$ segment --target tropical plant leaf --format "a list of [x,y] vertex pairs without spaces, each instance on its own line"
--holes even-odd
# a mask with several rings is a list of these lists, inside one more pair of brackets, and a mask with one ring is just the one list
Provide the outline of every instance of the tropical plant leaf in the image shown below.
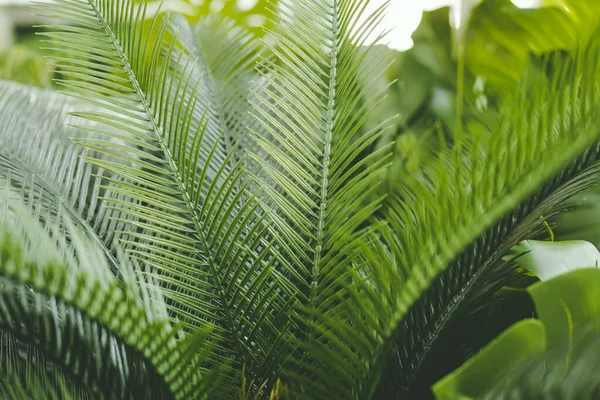
[[[348,349],[365,364],[343,383],[348,387],[370,382],[377,386],[379,374],[385,367],[394,372],[395,396],[408,395],[425,357],[458,307],[476,291],[486,287],[486,274],[510,248],[539,228],[541,219],[565,199],[597,182],[593,167],[597,161],[598,116],[592,103],[597,98],[589,88],[598,85],[597,44],[592,44],[575,57],[558,54],[549,59],[553,69],[550,82],[544,83],[545,77],[524,83],[518,95],[504,101],[499,122],[479,131],[469,131],[455,143],[426,163],[422,173],[402,176],[400,197],[389,216],[391,256],[382,251],[379,265],[367,265],[363,284],[356,284],[352,300],[342,301],[351,310],[323,328],[341,338]],[[369,321],[357,331],[374,331],[372,343],[369,347],[344,332],[347,326],[343,321]],[[512,272],[507,269],[500,281]],[[374,271],[383,267],[387,272]]]
[[117,224],[109,219],[115,214],[106,208],[106,202],[98,198],[111,195],[98,187],[106,173],[85,164],[80,158],[92,153],[72,143],[71,137],[86,137],[94,135],[68,126],[75,123],[75,118],[65,115],[74,109],[74,103],[65,96],[49,91],[38,90],[3,80],[0,84],[0,117],[4,123],[0,127],[0,176],[13,181],[20,181],[22,186],[26,186],[25,181],[35,176],[35,183],[61,200],[61,204],[56,204],[68,211],[71,219],[91,236],[96,236],[99,245],[104,246],[107,257],[112,260],[113,268],[117,270],[118,266],[113,254],[112,244],[116,236]]
[[[249,127],[257,127],[257,122],[250,116],[252,91],[257,88],[256,81],[261,79],[255,68],[262,51],[260,46],[261,42],[253,35],[230,20],[213,17],[202,19],[193,27],[186,23],[180,18],[174,17],[181,34],[181,39],[185,44],[190,54],[194,56],[203,70],[207,88],[203,93],[211,93],[210,97],[215,102],[214,106],[220,116],[226,142],[231,145],[236,144],[236,158],[243,158],[248,150],[255,152],[259,149],[248,130]],[[254,163],[250,160],[245,160],[246,165]],[[257,168],[252,168],[255,173]]]
[[597,247],[600,246],[600,216],[597,206],[600,193],[596,188],[592,188],[568,200],[570,201],[563,205],[564,211],[556,216],[551,222],[553,226],[553,230],[556,240],[584,240],[593,244]]
[[575,269],[588,267],[600,264],[600,253],[594,245],[586,241],[578,240],[555,242],[548,242],[531,240],[527,240],[520,243],[512,249],[507,257],[515,257],[513,261],[530,271],[542,280],[547,280]]
[[[292,327],[295,338],[302,346],[303,355],[292,358],[282,373],[293,378],[299,396],[310,398],[351,398],[353,387],[342,380],[326,379],[325,370],[319,372],[309,348],[313,341],[329,342],[329,338],[320,329],[318,320],[327,318],[329,312],[335,313],[338,295],[347,277],[346,269],[368,244],[367,235],[374,229],[364,224],[380,205],[381,199],[371,195],[378,186],[378,174],[386,165],[389,145],[365,158],[363,154],[383,133],[390,123],[385,122],[365,132],[361,126],[382,98],[381,90],[362,104],[361,98],[369,82],[361,81],[377,69],[377,56],[367,61],[369,47],[363,48],[364,41],[385,10],[385,6],[378,8],[373,15],[365,15],[365,1],[280,1],[278,9],[278,29],[269,33],[272,43],[268,47],[273,57],[263,59],[261,73],[266,82],[257,98],[254,115],[268,136],[254,130],[254,138],[267,157],[255,152],[252,157],[261,167],[267,179],[257,179],[268,198],[266,212],[273,224],[271,231],[277,242],[279,267],[290,281],[297,298],[295,309],[297,325]],[[325,368],[333,368],[333,357]]]
[[[544,324],[538,320],[530,319],[518,323],[510,327],[478,354],[435,385],[432,389],[438,400],[447,400],[476,398],[485,391],[487,385],[492,384],[503,375],[502,365],[513,365],[523,360],[543,353],[546,348]],[[502,360],[502,364],[497,361]]]
[[[465,39],[467,48],[465,61],[474,75],[483,77],[493,90],[512,90],[514,86],[522,77],[530,63],[530,54],[539,56],[557,50],[575,52],[580,44],[595,32],[599,14],[595,0],[556,1],[550,0],[540,1],[537,6],[529,8],[518,8],[509,0],[486,0],[473,10]],[[501,68],[509,64],[512,68]]]
[[[507,294],[507,283],[519,290],[531,280],[506,254],[517,243],[553,232],[545,221],[565,207],[563,200],[599,182],[600,48],[596,42],[550,56],[531,70],[516,93],[501,99],[498,114],[478,112],[463,118],[470,101],[459,74],[456,116],[452,113],[454,84],[450,82],[445,111],[436,113],[444,123],[436,149],[415,155],[412,167],[386,174],[395,190],[378,190],[391,162],[390,112],[375,115],[388,87],[376,75],[385,73],[385,49],[364,43],[385,11],[385,4],[368,16],[365,0],[282,0],[263,44],[232,23],[211,18],[194,27],[150,3],[131,0],[55,0],[38,5],[45,15],[69,23],[45,28],[60,76],[56,83],[79,102],[46,92],[18,92],[20,87],[0,83],[0,212],[6,225],[0,250],[0,328],[16,343],[41,353],[48,368],[27,369],[22,351],[9,378],[20,376],[7,388],[14,397],[33,391],[53,396],[65,381],[69,391],[86,391],[98,397],[199,398],[224,399],[273,397],[351,399],[428,398],[431,383],[459,365],[510,323],[533,312],[519,296]],[[541,323],[529,321],[487,349],[478,359],[486,368],[467,366],[448,381],[445,392],[486,390],[492,386],[467,376],[489,376],[490,357],[520,333],[532,334]],[[589,315],[582,313],[571,321],[582,335],[556,328],[557,359],[569,361],[570,343],[589,343]],[[543,324],[564,324],[567,316],[537,307]],[[497,315],[509,303],[519,309],[509,317],[479,324],[486,315]],[[547,51],[555,46],[527,35],[525,48]],[[408,136],[399,141],[404,157],[414,140]],[[431,54],[414,52],[419,65],[429,64]],[[473,331],[461,338],[459,319]],[[544,362],[528,358],[538,375]],[[586,27],[575,38],[586,44]],[[512,371],[493,373],[501,382]],[[443,348],[452,348],[448,357],[439,357]],[[25,118],[27,107],[33,108],[33,119]]]
[[[29,199],[29,207],[37,205],[37,209],[31,210],[19,202],[20,194],[4,181],[0,190],[3,200],[0,219],[3,225],[0,235],[0,277],[2,281],[0,297],[0,327],[21,342],[34,346],[44,354],[44,359],[65,369],[74,380],[86,388],[96,397],[116,397],[125,398],[142,394],[145,398],[184,398],[201,395],[207,389],[201,385],[197,370],[188,368],[187,358],[181,353],[186,349],[178,345],[177,333],[165,319],[157,319],[143,306],[136,293],[114,274],[101,248],[62,216],[61,212],[45,208],[43,202]],[[32,382],[41,377],[38,373]],[[34,210],[33,217],[28,216]]]
[[[241,365],[245,365],[257,379],[257,389],[278,360],[272,357],[286,344],[283,335],[286,315],[280,312],[290,299],[285,291],[274,284],[279,278],[271,266],[270,243],[264,240],[265,229],[255,194],[247,192],[249,182],[244,172],[244,159],[236,157],[235,145],[223,138],[226,128],[212,82],[180,37],[177,26],[169,17],[159,14],[145,24],[146,3],[137,7],[134,2],[58,0],[52,3],[38,5],[48,17],[60,17],[73,25],[53,27],[55,31],[48,34],[58,46],[71,48],[73,53],[85,56],[73,67],[73,61],[59,56],[54,59],[64,71],[65,79],[59,82],[75,97],[89,97],[101,111],[85,111],[72,114],[102,125],[95,130],[103,139],[79,139],[75,141],[89,149],[114,158],[108,162],[101,157],[84,157],[90,165],[109,171],[117,177],[108,179],[113,186],[109,189],[124,198],[110,199],[111,207],[119,211],[123,244],[131,258],[143,266],[142,283],[147,280],[159,283],[172,320],[189,332],[202,331],[207,324],[218,326],[209,334],[216,344],[211,356],[202,366],[208,370],[224,369],[228,389],[212,395],[229,399],[239,390]],[[107,67],[101,71],[86,59],[90,56]]]
[[2,375],[0,379],[0,393],[4,398],[19,399],[49,399],[56,400],[63,399],[67,400],[76,399],[93,399],[90,390],[74,381],[69,376],[64,370],[57,365],[48,361],[43,352],[33,345],[23,343],[8,331],[0,331],[0,359]]
[[535,400],[548,400],[556,398],[567,399],[583,399],[590,400],[598,397],[599,393],[598,389],[600,384],[596,370],[599,361],[598,356],[599,345],[597,329],[589,328],[576,334],[572,343],[563,343],[554,346],[541,356],[526,363],[517,364],[514,368],[507,372],[505,378],[500,380],[480,398],[486,400],[505,400],[519,398],[525,398]]
[[[598,333],[600,272],[596,267],[566,272],[549,280],[532,285],[528,290],[533,298],[540,320],[528,320],[515,324],[479,354],[471,359],[460,368],[436,384],[433,389],[438,399],[456,399],[460,398],[497,399],[522,398],[541,399],[560,397],[590,399],[598,394],[598,378],[588,371],[597,364]],[[512,342],[511,346],[505,345]]]

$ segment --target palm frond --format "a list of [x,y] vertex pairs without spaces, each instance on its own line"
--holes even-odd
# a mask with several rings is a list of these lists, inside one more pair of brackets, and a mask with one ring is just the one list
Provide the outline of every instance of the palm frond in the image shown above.
[[254,81],[260,79],[255,68],[262,51],[261,43],[254,35],[237,25],[232,21],[214,16],[200,20],[193,28],[183,23],[179,25],[181,32],[187,32],[182,37],[182,42],[186,43],[191,53],[206,70],[206,75],[209,79],[213,94],[211,98],[218,100],[218,104],[213,105],[218,109],[222,120],[221,124],[227,141],[232,144],[238,144],[239,157],[245,156],[246,150],[255,148],[255,144],[246,128],[256,122],[249,116],[251,88],[255,86]]
[[[383,124],[366,131],[361,129],[368,115],[382,98],[381,90],[367,102],[361,102],[365,89],[371,82],[362,82],[361,77],[370,76],[377,63],[376,59],[363,63],[370,49],[362,44],[384,11],[384,5],[371,15],[365,15],[366,1],[281,1],[278,8],[279,28],[269,34],[273,44],[268,47],[273,56],[262,60],[262,75],[266,83],[258,94],[254,114],[267,136],[255,131],[254,138],[267,157],[255,153],[251,156],[261,167],[266,180],[257,179],[270,200],[267,210],[277,242],[278,260],[298,295],[296,313],[301,316],[295,334],[298,341],[306,343],[316,340],[330,340],[314,329],[311,321],[335,311],[337,297],[347,276],[346,267],[368,245],[367,235],[374,229],[364,224],[380,205],[381,199],[372,195],[379,184],[378,173],[386,166],[388,148],[383,148],[364,158],[363,153],[380,137],[387,126]],[[325,377],[306,374],[303,380],[297,370],[310,363],[311,357],[305,354],[306,359],[293,366],[289,365],[284,372],[303,385],[309,398],[349,398],[349,387],[329,381]],[[335,390],[320,392],[316,385],[335,385]]]
[[[104,247],[107,257],[112,260],[113,268],[118,269],[112,245],[116,236],[117,225],[110,217],[114,215],[101,198],[108,194],[98,187],[102,181],[105,171],[96,169],[80,160],[81,156],[90,156],[91,152],[73,144],[71,138],[84,137],[91,137],[95,135],[69,126],[76,122],[76,118],[65,114],[74,110],[75,103],[65,96],[51,91],[45,91],[28,87],[4,80],[0,85],[0,170],[0,176],[14,181],[35,177],[36,184],[59,199],[63,209],[68,210],[70,218],[90,235],[95,236],[98,244]],[[88,127],[93,128],[91,122]]]
[[[224,139],[225,124],[213,98],[214,87],[207,72],[180,39],[177,27],[170,18],[158,16],[145,23],[145,2],[137,7],[133,1],[90,0],[57,0],[52,3],[39,5],[48,16],[59,16],[73,25],[57,27],[49,34],[54,42],[83,56],[74,64],[69,58],[55,58],[66,78],[58,82],[77,98],[91,97],[94,104],[103,110],[73,114],[104,126],[94,130],[104,138],[80,139],[76,141],[89,149],[114,158],[84,157],[89,164],[111,172],[116,178],[106,178],[113,186],[101,186],[122,197],[106,199],[119,213],[120,239],[127,249],[127,254],[143,267],[146,280],[159,282],[172,319],[190,333],[213,323],[217,328],[210,333],[216,344],[211,357],[202,364],[205,369],[224,368],[228,377],[227,390],[214,395],[227,398],[237,391],[241,382],[240,366],[245,364],[259,377],[270,371],[271,353],[282,346],[282,313],[290,297],[272,283],[278,279],[271,267],[270,244],[263,241],[265,230],[254,194],[247,191],[249,181],[244,172],[244,159],[236,156],[236,147]],[[102,71],[95,66],[102,63]]]
[[2,374],[0,378],[0,395],[4,398],[29,400],[33,399],[37,400],[48,399],[56,400],[63,399],[67,400],[76,399],[93,399],[92,395],[89,389],[71,379],[68,374],[61,368],[47,359],[44,353],[33,345],[24,343],[7,331],[0,331],[0,362]]
[[[113,271],[124,277],[136,274],[118,261],[120,247],[116,245],[122,225],[118,220],[121,214],[109,205],[108,198],[125,200],[122,196],[99,186],[112,186],[105,178],[115,178],[109,172],[87,164],[80,158],[93,156],[110,160],[111,156],[104,156],[74,144],[71,139],[85,137],[91,139],[99,138],[93,132],[97,127],[94,123],[84,124],[92,133],[71,127],[78,119],[65,114],[75,109],[75,102],[63,95],[53,92],[30,88],[10,82],[0,82],[0,120],[4,122],[0,127],[0,177],[14,190],[18,190],[28,207],[35,213],[41,208],[55,215],[62,213],[80,229],[84,230],[104,251]],[[150,285],[145,288],[140,287],[140,297],[145,299],[148,312],[156,316],[167,314],[160,296]]]
[[[455,311],[479,273],[494,265],[513,242],[519,241],[554,204],[599,181],[594,169],[598,159],[598,135],[600,124],[596,92],[599,82],[597,44],[593,44],[574,57],[559,55],[551,58],[553,69],[549,83],[524,86],[515,97],[505,101],[500,122],[483,134],[476,132],[436,156],[426,164],[422,173],[402,177],[401,200],[395,204],[392,225],[396,233],[386,241],[396,244],[395,249],[379,249],[371,259],[381,261],[365,266],[364,272],[356,275],[343,311],[334,319],[323,324],[322,328],[331,338],[327,350],[321,348],[323,362],[336,353],[356,358],[355,367],[343,382],[354,389],[358,399],[367,396],[374,390],[381,372],[394,353],[402,375],[395,395],[403,395],[434,339]],[[349,324],[359,332],[371,332],[369,339],[356,337],[347,332]]]
[[[69,377],[96,397],[112,397],[125,398],[141,395],[147,398],[178,398],[199,397],[207,390],[200,382],[197,369],[189,368],[189,358],[178,339],[177,333],[165,319],[152,319],[135,291],[115,275],[101,248],[65,218],[60,211],[44,208],[42,201],[29,200],[29,205],[19,202],[21,194],[1,180],[0,192],[3,200],[0,218],[2,225],[0,236],[0,328],[22,343],[33,346],[44,354],[44,359],[67,371]],[[37,209],[31,210],[33,204],[39,205]]]

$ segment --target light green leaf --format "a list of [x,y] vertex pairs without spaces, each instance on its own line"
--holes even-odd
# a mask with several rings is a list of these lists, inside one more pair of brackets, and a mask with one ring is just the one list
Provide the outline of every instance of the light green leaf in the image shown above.
[[598,8],[593,1],[586,0],[566,1],[542,1],[540,7],[519,10],[510,0],[486,0],[474,10],[466,37],[466,63],[474,75],[484,76],[491,87],[502,90],[512,90],[523,74],[530,62],[530,54],[540,55],[556,50],[574,51],[580,43],[588,37],[597,24]]
[[538,316],[546,327],[548,343],[552,343],[567,338],[571,341],[575,332],[592,322],[596,330],[600,330],[600,269],[594,268],[587,268],[571,272],[532,286],[528,290],[534,300]]
[[600,262],[600,253],[594,245],[588,242],[580,240],[553,242],[531,240],[527,240],[520,243],[511,250],[510,254],[518,256],[513,261],[530,271],[544,281],[573,270],[586,267],[597,266]]
[[528,319],[513,325],[487,346],[481,352],[470,359],[458,369],[434,385],[432,389],[438,400],[444,400],[473,399],[478,397],[513,365],[527,358],[542,354],[546,347],[544,323],[534,319]]

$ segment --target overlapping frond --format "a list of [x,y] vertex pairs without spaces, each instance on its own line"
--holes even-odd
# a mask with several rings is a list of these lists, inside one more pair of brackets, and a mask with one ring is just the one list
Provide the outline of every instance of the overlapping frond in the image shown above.
[[[103,249],[72,224],[59,209],[45,207],[48,202],[41,200],[43,193],[26,192],[27,198],[23,199],[20,188],[11,186],[6,180],[0,180],[1,207],[0,214],[0,277],[2,281],[0,297],[0,326],[3,331],[25,345],[33,346],[43,354],[42,358],[30,360],[33,364],[47,362],[50,372],[54,364],[65,370],[70,378],[95,397],[124,398],[141,395],[147,398],[179,398],[200,397],[208,390],[202,385],[198,370],[189,366],[190,356],[185,354],[186,349],[178,339],[177,333],[164,318],[152,316],[139,298],[133,282],[128,283],[115,275]],[[43,379],[44,365],[38,365],[39,373],[34,376],[18,376],[34,384],[36,379]],[[11,350],[10,342],[3,344],[3,353]],[[23,355],[18,353],[11,356],[20,359]],[[198,360],[193,354],[190,359]]]
[[[413,376],[429,346],[420,347],[434,338],[466,296],[469,290],[481,288],[483,274],[513,245],[524,238],[565,199],[598,182],[600,177],[593,171],[598,159],[598,133],[599,123],[597,90],[599,79],[597,43],[593,43],[574,57],[559,55],[549,58],[548,63],[554,69],[549,78],[536,75],[523,84],[519,93],[505,102],[500,123],[483,136],[474,131],[468,133],[473,139],[430,162],[423,181],[409,179],[405,186],[406,200],[396,206],[398,227],[403,233],[396,238],[400,250],[397,264],[407,290],[398,299],[399,303],[413,307],[408,314],[399,306],[399,317],[413,320],[413,325],[403,323],[395,329],[403,341],[417,326],[421,326],[424,340],[418,339],[413,344],[398,343],[405,353],[398,356],[405,377]],[[417,298],[428,298],[421,302],[424,306],[414,307]],[[430,239],[434,231],[438,233],[435,240]],[[417,202],[429,206],[416,208]],[[410,354],[412,346],[418,356]]]
[[[384,369],[393,362],[387,395],[400,396],[409,388],[437,336],[472,290],[499,286],[506,277],[501,273],[488,280],[481,277],[496,268],[504,250],[541,225],[557,203],[598,181],[600,114],[600,46],[594,43],[574,57],[562,54],[552,58],[548,76],[524,84],[518,95],[505,101],[498,124],[469,128],[425,163],[421,171],[399,177],[398,192],[387,204],[384,222],[372,217],[384,200],[378,196],[379,179],[389,160],[389,149],[374,146],[388,126],[366,123],[384,95],[374,84],[380,61],[373,46],[362,46],[385,11],[385,5],[367,16],[367,0],[280,0],[276,28],[265,37],[266,50],[240,27],[216,19],[203,21],[194,30],[184,19],[167,15],[146,18],[146,3],[132,0],[55,0],[39,5],[45,15],[66,21],[70,25],[48,27],[50,40],[65,56],[54,57],[63,75],[57,83],[76,98],[91,103],[76,110],[59,95],[40,92],[17,93],[21,87],[0,83],[0,214],[11,230],[0,232],[0,326],[11,338],[36,347],[52,362],[71,372],[71,380],[98,396],[165,398],[229,398],[266,394],[279,377],[296,398],[360,399],[373,397]],[[209,370],[221,375],[222,385],[208,392]],[[64,121],[88,130],[61,127]],[[25,119],[23,109],[34,110],[31,119]],[[17,383],[12,389],[17,397],[22,389]],[[66,140],[73,135],[78,148]]]
[[[124,277],[132,274],[118,260],[118,252],[123,249],[116,245],[122,225],[118,220],[120,213],[109,206],[108,198],[126,200],[123,196],[100,187],[102,183],[111,186],[105,179],[112,176],[109,172],[86,164],[80,157],[92,156],[111,160],[110,156],[99,154],[72,143],[73,138],[97,138],[93,132],[88,132],[69,126],[79,120],[65,113],[74,110],[75,102],[66,96],[54,92],[31,88],[11,82],[0,82],[0,176],[11,188],[17,188],[29,208],[35,210],[41,207],[56,216],[60,211],[102,248],[114,272]],[[166,311],[160,296],[144,296],[141,292],[139,296],[149,301],[146,305],[150,314],[165,315]],[[84,125],[92,130],[98,127],[91,122]]]
[[[370,395],[391,355],[398,348],[403,378],[410,380],[430,345],[430,341],[451,314],[456,303],[461,301],[468,282],[483,264],[500,257],[503,249],[498,244],[512,238],[513,230],[525,221],[542,217],[534,214],[548,202],[552,204],[598,181],[591,167],[597,165],[599,121],[597,92],[600,81],[597,44],[593,44],[575,57],[560,55],[552,58],[553,71],[549,80],[544,77],[532,85],[524,84],[518,95],[505,101],[500,122],[485,133],[470,132],[458,143],[437,155],[425,165],[422,172],[402,177],[401,200],[393,205],[393,237],[386,238],[396,249],[381,248],[371,260],[380,260],[364,264],[364,274],[357,274],[344,311],[322,328],[333,338],[321,351],[326,356],[351,353],[356,358],[355,367],[343,381],[354,388],[357,399]],[[347,332],[349,325],[355,326],[363,337]],[[412,308],[423,295],[426,299],[419,308]],[[420,351],[419,355],[405,353],[413,350]],[[433,297],[446,293],[439,301]]]
[[212,17],[201,21],[194,27],[198,43],[202,50],[207,64],[211,71],[221,100],[222,113],[226,120],[227,134],[232,140],[240,144],[241,149],[254,152],[259,150],[248,129],[252,127],[260,129],[256,121],[250,114],[253,101],[253,91],[258,89],[257,81],[261,80],[256,68],[263,52],[262,44],[255,36],[233,22],[234,21]]
[[[327,1],[283,1],[278,4],[279,25],[277,30],[269,33],[271,58],[262,60],[262,73],[265,83],[257,94],[257,102],[253,114],[267,135],[254,131],[254,138],[267,157],[253,153],[253,158],[261,167],[266,179],[258,179],[269,200],[268,215],[273,224],[272,231],[277,239],[280,266],[296,289],[298,306],[296,310],[304,326],[296,330],[297,339],[305,343],[314,340],[329,341],[321,332],[316,332],[311,320],[325,317],[328,312],[335,312],[338,293],[342,289],[350,262],[368,246],[368,233],[373,230],[365,223],[382,201],[372,194],[378,185],[377,174],[386,164],[386,148],[364,156],[387,126],[378,126],[368,131],[362,131],[362,124],[381,98],[381,93],[363,103],[364,87],[370,83],[362,81],[360,77],[369,76],[379,60],[375,58],[363,64],[369,48],[362,48],[365,37],[370,33],[385,9],[384,5],[372,15],[363,15],[368,2],[331,0]],[[307,397],[348,398],[343,388],[341,392],[307,393]],[[314,374],[305,374],[306,381],[295,375],[305,385],[327,384],[323,375],[314,382]],[[294,375],[297,367],[289,367],[287,372]]]
[[83,399],[87,400],[93,398],[89,390],[80,383],[76,382],[58,365],[48,362],[45,354],[33,345],[22,342],[8,331],[0,331],[0,358],[1,372],[0,383],[0,397],[18,400],[41,400],[45,399],[60,400]]
[[[66,114],[74,109],[76,103],[63,95],[50,91],[44,91],[14,83],[2,81],[0,85],[0,164],[0,176],[10,180],[25,180],[35,176],[36,184],[55,196],[60,202],[59,206],[68,211],[72,221],[97,240],[98,244],[104,248],[116,271],[119,267],[115,258],[113,243],[117,237],[118,223],[110,218],[118,214],[109,208],[102,198],[111,194],[98,187],[107,172],[94,168],[83,161],[80,156],[89,156],[94,153],[73,144],[71,138],[89,137],[95,134],[68,126],[75,123],[76,119]],[[94,123],[88,123],[89,128],[94,128]]]
[[211,356],[202,366],[208,369],[227,368],[227,389],[214,395],[228,398],[234,394],[242,381],[239,372],[244,364],[257,376],[265,376],[260,371],[269,370],[273,351],[282,344],[282,311],[289,297],[274,283],[278,278],[271,267],[270,243],[263,240],[267,232],[255,196],[247,190],[249,183],[244,171],[244,161],[232,141],[223,139],[226,129],[210,77],[179,35],[177,24],[168,18],[157,17],[145,22],[145,2],[137,6],[134,1],[98,0],[57,0],[52,3],[39,5],[47,16],[59,17],[72,25],[56,27],[48,34],[56,44],[79,57],[75,60],[57,57],[54,61],[60,65],[65,79],[59,81],[73,96],[90,99],[101,110],[78,112],[73,114],[101,125],[93,131],[101,137],[76,139],[77,144],[112,158],[84,157],[89,164],[114,174],[101,187],[122,197],[106,199],[119,212],[120,238],[131,258],[142,266],[146,280],[158,282],[172,318],[187,331],[199,330],[206,324],[217,325],[211,336],[217,343]]

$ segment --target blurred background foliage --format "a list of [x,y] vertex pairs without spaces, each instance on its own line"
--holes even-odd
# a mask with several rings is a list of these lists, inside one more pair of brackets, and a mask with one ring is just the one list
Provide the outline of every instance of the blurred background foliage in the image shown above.
[[[40,87],[50,87],[58,72],[51,66],[47,65],[44,57],[54,50],[45,49],[44,37],[38,36],[36,32],[44,28],[38,28],[32,24],[28,25],[21,22],[14,24],[14,30],[10,46],[3,46],[2,41],[8,40],[2,36],[7,34],[0,28],[0,79],[11,80]],[[217,15],[234,21],[248,30],[258,38],[263,36],[265,29],[270,27],[271,21],[268,16],[276,5],[276,1],[261,0],[164,0],[162,1],[151,1],[148,5],[148,16],[154,15],[162,2],[160,9],[179,13],[183,15],[191,22],[196,22],[202,18],[212,15]],[[42,22],[28,16],[32,11],[22,2],[11,3],[10,0],[5,4],[0,0],[0,25],[8,26],[12,24],[11,18],[18,20],[31,20],[37,23]],[[8,17],[2,15],[3,7]],[[10,15],[17,15],[16,19]]]
[[[594,33],[600,13],[600,0],[541,0],[537,9],[518,8],[509,0],[461,0],[469,15],[459,15],[448,6],[424,13],[420,24],[412,37],[414,45],[410,50],[402,52],[387,48],[383,53],[388,61],[379,81],[371,90],[387,86],[388,96],[366,124],[375,125],[386,119],[393,119],[395,128],[380,139],[379,146],[395,141],[395,154],[381,190],[389,191],[401,184],[403,174],[417,173],[423,159],[436,152],[452,141],[457,129],[474,132],[494,120],[499,102],[514,91],[515,86],[528,68],[552,68],[543,61],[543,55],[558,51],[570,52],[576,49],[582,38],[588,38]],[[40,28],[19,24],[13,35],[12,45],[3,50],[0,43],[0,78],[42,87],[52,86],[54,78],[60,78],[60,72],[46,64],[44,57],[52,51],[44,48],[43,37],[34,34]],[[212,14],[229,19],[253,33],[258,41],[263,38],[272,20],[269,16],[276,4],[268,0],[163,0],[163,9],[171,9],[182,14],[193,23]],[[554,221],[556,239],[584,239],[600,246],[600,190],[593,189],[571,199],[568,205],[569,210]],[[159,1],[149,3],[149,11],[157,12]],[[373,55],[381,56],[381,47],[373,49]],[[455,20],[464,21],[457,30]],[[4,24],[0,9],[0,25]]]

